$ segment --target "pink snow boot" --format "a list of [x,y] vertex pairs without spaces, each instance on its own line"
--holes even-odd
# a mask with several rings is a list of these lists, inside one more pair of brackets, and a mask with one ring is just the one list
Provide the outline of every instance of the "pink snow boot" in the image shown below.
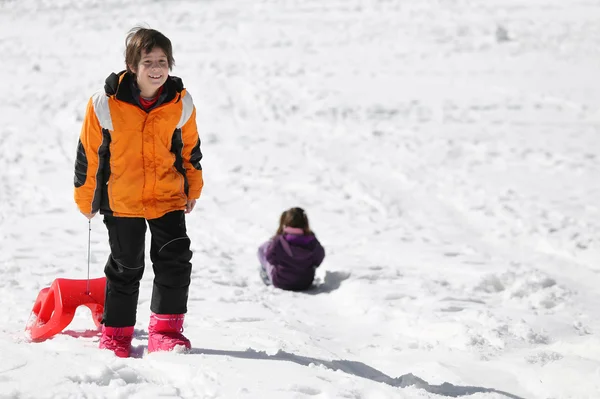
[[99,349],[107,349],[113,351],[117,357],[125,358],[130,356],[132,338],[133,338],[134,327],[107,327],[103,325],[102,328],[102,333],[99,345]]
[[159,314],[151,313],[148,331],[148,352],[165,351],[170,351],[179,346],[187,350],[191,349],[191,342],[182,334],[183,330],[184,314]]

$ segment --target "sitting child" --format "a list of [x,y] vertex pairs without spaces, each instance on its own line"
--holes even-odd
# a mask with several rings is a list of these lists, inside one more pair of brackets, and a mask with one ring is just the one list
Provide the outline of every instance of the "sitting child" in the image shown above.
[[261,276],[265,284],[286,290],[299,291],[308,289],[312,285],[315,275],[315,270],[322,262],[325,256],[324,249],[310,228],[307,216],[302,208],[295,207],[283,212],[280,218],[279,227],[274,237],[260,246],[258,250],[258,257],[261,264]]

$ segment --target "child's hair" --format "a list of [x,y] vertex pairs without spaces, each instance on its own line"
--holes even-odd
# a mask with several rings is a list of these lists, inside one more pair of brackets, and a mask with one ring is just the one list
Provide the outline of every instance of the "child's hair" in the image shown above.
[[156,30],[137,26],[130,30],[125,41],[126,46],[125,53],[125,61],[127,72],[134,74],[130,67],[131,66],[137,66],[142,56],[143,50],[147,53],[151,52],[156,47],[157,47],[163,50],[167,58],[169,69],[172,70],[172,68],[175,64],[172,51],[172,45],[170,40],[160,32]]
[[294,207],[287,210],[282,213],[280,217],[280,221],[278,229],[276,234],[278,235],[282,234],[284,227],[302,228],[304,234],[313,234],[310,228],[308,218],[304,210],[298,207]]

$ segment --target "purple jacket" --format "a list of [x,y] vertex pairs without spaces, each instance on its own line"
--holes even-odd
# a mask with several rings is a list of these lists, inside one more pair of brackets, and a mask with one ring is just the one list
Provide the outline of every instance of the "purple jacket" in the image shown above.
[[274,266],[272,274],[273,285],[281,289],[297,291],[308,289],[311,286],[315,276],[315,270],[322,262],[325,256],[324,249],[318,240],[315,235],[302,235],[283,233],[285,234],[275,236],[272,240],[266,251],[266,258],[269,263]]

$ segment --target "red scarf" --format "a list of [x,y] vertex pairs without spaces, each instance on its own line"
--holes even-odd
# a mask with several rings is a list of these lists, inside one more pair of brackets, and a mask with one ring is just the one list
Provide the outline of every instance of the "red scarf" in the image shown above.
[[147,99],[143,98],[140,94],[139,101],[141,106],[146,110],[147,110],[156,104],[161,93],[162,93],[163,87],[164,86],[161,86],[154,97],[150,99]]

